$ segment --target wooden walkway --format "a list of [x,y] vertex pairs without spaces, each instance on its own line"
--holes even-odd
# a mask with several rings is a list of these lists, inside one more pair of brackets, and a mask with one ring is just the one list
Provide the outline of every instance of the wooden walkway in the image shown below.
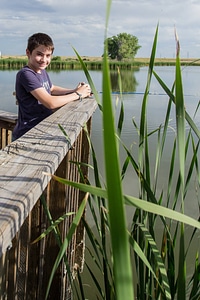
[[[88,162],[89,156],[89,150],[82,128],[87,122],[90,132],[90,127],[91,117],[97,106],[95,99],[85,99],[81,102],[74,102],[64,106],[27,133],[24,136],[8,145],[0,151],[0,257],[5,257],[10,250],[12,251],[13,245],[17,236],[29,217],[34,207],[37,207],[38,200],[47,188],[50,181],[50,177],[45,175],[44,172],[53,174],[57,172],[61,176],[66,176],[70,179],[70,174],[75,173],[74,166],[69,171],[69,159]],[[61,191],[61,200],[59,199],[60,195],[54,183],[54,196],[55,210],[57,206],[57,201],[69,201],[74,202],[72,198],[66,200],[66,190],[64,194],[64,198]],[[16,287],[17,283],[15,278],[12,285],[15,292],[19,294],[19,287]],[[5,271],[5,259],[3,258],[0,269]],[[68,138],[65,137],[58,124],[62,126],[67,134]],[[30,299],[22,294],[22,296],[14,299]],[[0,286],[4,286],[1,290],[6,289],[1,278]],[[16,120],[16,115],[13,114],[13,125]],[[28,222],[28,227],[36,226],[36,224],[32,224]],[[77,178],[71,177],[72,180],[80,180],[77,174]],[[4,122],[2,113],[0,110],[1,121]],[[24,282],[23,290],[28,288]],[[64,211],[68,209],[65,202]],[[37,299],[42,299],[43,295],[37,297]],[[54,211],[54,205],[51,203],[51,207]],[[66,158],[68,154],[69,156],[66,163]],[[58,299],[65,299],[60,296]],[[37,296],[32,295],[32,299]],[[75,145],[79,142],[79,146]],[[16,251],[13,255],[17,255]],[[30,231],[30,228],[25,231]],[[25,241],[30,243],[31,241]]]

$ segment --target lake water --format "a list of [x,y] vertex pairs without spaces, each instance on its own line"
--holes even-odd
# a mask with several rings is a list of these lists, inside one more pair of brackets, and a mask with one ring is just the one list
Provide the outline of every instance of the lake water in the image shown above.
[[[137,146],[138,140],[137,133],[133,125],[132,118],[139,126],[141,106],[147,78],[147,66],[133,71],[125,71],[121,73],[123,86],[125,92],[123,96],[125,111],[125,120],[123,128],[122,139],[126,146],[131,149],[135,157],[137,157]],[[159,127],[164,121],[168,101],[168,97],[154,78],[152,80],[148,102],[148,130],[150,131]],[[184,92],[185,106],[188,113],[193,117],[200,99],[200,90],[199,86],[200,76],[200,67],[191,67],[183,68],[182,73],[183,86]],[[1,93],[0,110],[4,110],[12,112],[17,112],[17,107],[15,104],[15,99],[12,94],[15,89],[15,78],[17,71],[0,71],[0,89]],[[50,78],[55,85],[65,86],[70,88],[74,88],[78,82],[87,81],[82,71],[73,71],[67,70],[57,72],[49,71]],[[92,140],[99,163],[99,168],[102,174],[104,173],[103,160],[102,131],[101,114],[98,109],[93,115],[92,128]],[[171,147],[173,143],[175,135],[175,115],[173,112],[170,117],[170,127],[167,136],[167,146],[165,150],[165,156],[163,157],[162,168],[159,174],[159,180],[160,188],[165,187],[167,174],[166,171],[169,167],[169,163],[171,159]],[[199,218],[199,196],[196,189],[194,177],[194,185],[190,190],[185,206],[185,212],[192,217]],[[124,192],[137,197],[138,185],[137,177],[131,168],[128,170],[124,184]],[[175,67],[156,67],[155,70],[169,88],[171,88],[173,84],[175,76]],[[102,75],[101,71],[90,71],[90,73],[100,97],[102,94]],[[156,150],[157,139],[155,134],[155,138],[151,137],[150,151],[153,155]],[[117,83],[117,73],[112,73],[111,76],[113,91],[118,90]],[[194,120],[199,129],[200,127],[200,114],[198,110]],[[195,251],[199,246],[199,232],[193,249]],[[117,101],[118,95],[113,92],[113,104]],[[130,210],[127,214],[131,221],[132,212]],[[154,165],[154,158],[152,158],[151,164]],[[122,151],[121,156],[123,161],[124,154]],[[186,123],[186,132],[189,126]],[[91,181],[93,180],[91,175]]]
[[[123,97],[125,112],[125,119],[123,128],[122,139],[126,146],[132,148],[132,151],[137,151],[137,133],[133,125],[132,118],[139,126],[141,105],[146,84],[148,67],[144,67],[131,71],[124,71],[121,73],[122,81],[122,85],[125,92]],[[150,95],[148,101],[148,130],[150,131],[159,127],[164,121],[168,101],[168,97],[153,76],[150,91]],[[185,106],[188,113],[193,117],[200,98],[200,90],[199,86],[200,74],[200,67],[184,67],[182,71],[182,76],[185,99]],[[1,93],[0,110],[4,110],[17,113],[17,107],[15,103],[15,98],[12,94],[15,89],[15,78],[17,71],[6,71],[0,71],[0,89]],[[75,70],[66,70],[64,71],[49,71],[50,78],[55,85],[65,86],[70,88],[74,88],[78,82],[87,81],[83,72]],[[92,139],[97,157],[99,161],[99,168],[102,173],[104,172],[103,163],[102,164],[103,156],[101,115],[98,110],[93,114],[92,132]],[[168,87],[171,88],[173,84],[175,76],[175,67],[155,67],[155,70]],[[124,186],[125,192],[132,195],[136,193],[138,183],[135,174],[130,170],[127,174]],[[102,71],[90,71],[90,73],[100,97],[102,94]],[[168,131],[168,146],[170,147],[174,140],[175,132],[175,115],[172,113],[170,120],[170,127]],[[168,166],[171,152],[166,149],[163,161],[164,165],[162,170],[160,184],[163,185],[166,179],[165,166]],[[111,72],[111,78],[112,86],[114,92],[118,90],[117,81],[117,72]],[[189,214],[193,216],[198,210],[196,204],[195,206],[188,205]],[[200,114],[198,111],[194,120],[197,126],[200,128]],[[156,136],[154,141],[153,137],[150,146],[151,153],[155,152]],[[118,95],[113,92],[113,103],[117,102]],[[186,129],[189,128],[186,122]]]

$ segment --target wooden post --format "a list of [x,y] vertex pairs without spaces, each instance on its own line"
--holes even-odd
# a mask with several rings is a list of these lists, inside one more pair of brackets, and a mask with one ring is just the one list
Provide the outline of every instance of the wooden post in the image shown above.
[[14,128],[17,121],[17,115],[13,113],[2,111],[0,109],[0,149],[4,148],[7,145],[11,143],[12,139],[12,131]]

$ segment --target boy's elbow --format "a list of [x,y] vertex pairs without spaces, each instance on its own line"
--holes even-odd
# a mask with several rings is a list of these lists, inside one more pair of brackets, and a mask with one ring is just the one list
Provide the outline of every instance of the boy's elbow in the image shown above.
[[57,108],[55,104],[56,104],[56,101],[51,100],[53,99],[47,99],[49,100],[45,102],[44,105],[45,107],[52,110],[56,108]]
[[53,110],[57,108],[54,104],[55,103],[48,103],[46,106],[47,108]]

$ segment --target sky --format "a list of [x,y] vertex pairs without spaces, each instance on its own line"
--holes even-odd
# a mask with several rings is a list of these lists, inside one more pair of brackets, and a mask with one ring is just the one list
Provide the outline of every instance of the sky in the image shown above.
[[175,27],[179,38],[181,52],[180,53],[181,58],[200,58],[200,0],[135,0],[113,0],[112,2],[107,34],[105,36],[106,0],[33,0],[29,1],[25,0],[1,0],[0,9],[0,51],[2,55],[24,55],[25,53],[28,37],[34,33],[39,32],[44,32],[50,35],[54,42],[55,47],[54,56],[75,56],[74,47],[81,56],[101,56],[103,53],[103,44],[105,37],[110,37],[124,32],[138,37],[138,43],[141,47],[138,51],[136,57],[150,57],[155,32],[157,25],[159,26],[156,58],[174,58],[176,53],[175,33]]

